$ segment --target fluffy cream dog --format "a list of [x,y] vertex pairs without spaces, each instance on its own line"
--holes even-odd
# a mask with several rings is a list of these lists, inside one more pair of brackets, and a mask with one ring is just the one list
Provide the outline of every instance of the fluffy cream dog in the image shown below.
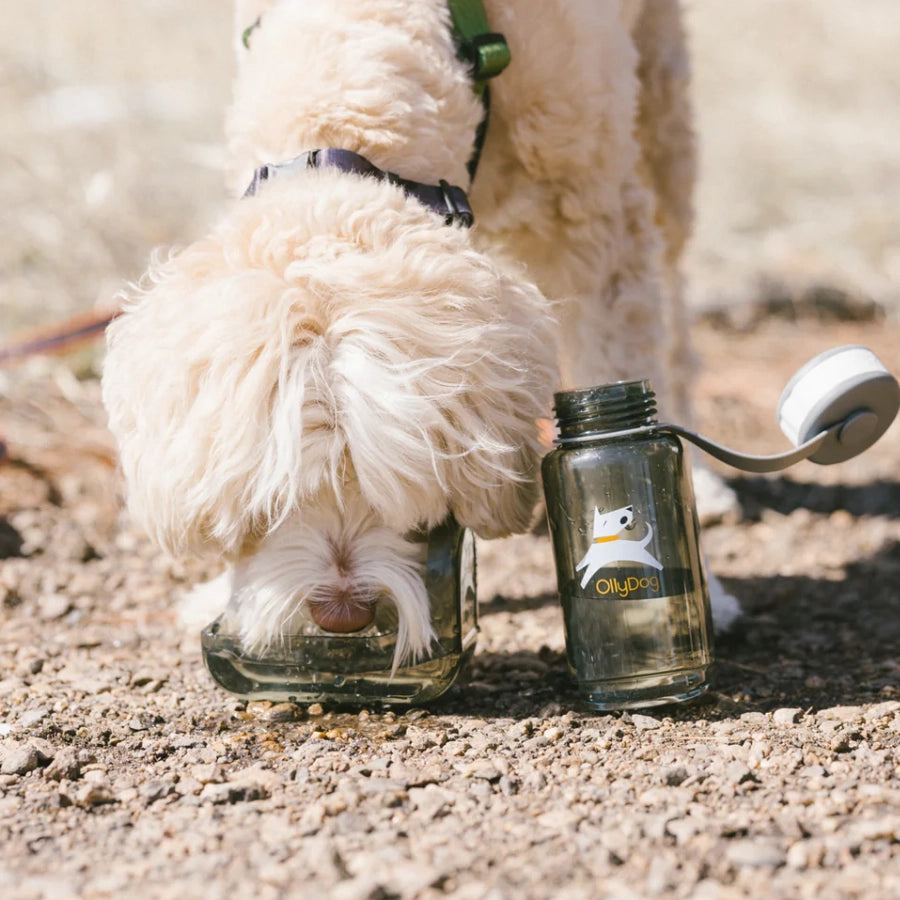
[[454,44],[444,0],[244,0],[237,8],[237,35],[262,14],[241,57],[227,128],[231,183],[239,194],[259,167],[327,147],[355,151],[383,171],[428,184],[448,183],[469,189],[476,226],[451,225],[394,183],[330,168],[287,170],[232,206],[212,234],[155,265],[110,329],[103,391],[127,484],[130,511],[161,545],[174,553],[216,551],[233,564],[210,589],[221,603],[234,591],[240,598],[240,629],[246,646],[261,653],[305,616],[338,633],[366,627],[376,602],[394,602],[401,622],[396,662],[424,652],[433,638],[422,574],[422,547],[409,534],[453,516],[484,538],[527,530],[539,495],[540,418],[548,416],[554,388],[650,376],[668,417],[684,419],[688,357],[676,262],[689,229],[694,162],[684,42],[676,3],[578,0],[485,0],[490,28],[506,36],[513,62],[491,85],[490,125],[477,176],[470,186],[466,167],[484,111]]

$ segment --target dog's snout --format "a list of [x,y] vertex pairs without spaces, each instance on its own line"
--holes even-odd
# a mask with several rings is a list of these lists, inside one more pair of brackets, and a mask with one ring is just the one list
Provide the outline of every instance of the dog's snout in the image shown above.
[[314,622],[325,631],[341,634],[347,634],[359,631],[369,626],[374,621],[376,606],[374,599],[361,598],[348,591],[342,590],[327,598],[310,601],[310,614]]

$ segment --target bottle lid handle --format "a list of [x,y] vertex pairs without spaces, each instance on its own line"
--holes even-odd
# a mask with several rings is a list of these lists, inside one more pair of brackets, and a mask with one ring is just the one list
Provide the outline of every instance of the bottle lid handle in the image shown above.
[[746,471],[764,473],[779,471],[803,459],[824,465],[842,462],[859,454],[874,444],[890,426],[900,408],[900,385],[870,349],[856,345],[847,345],[826,351],[808,362],[792,377],[782,393],[777,412],[780,427],[794,446],[793,450],[778,454],[763,456],[739,453],[677,425],[663,424],[660,429],[681,436],[727,464]]

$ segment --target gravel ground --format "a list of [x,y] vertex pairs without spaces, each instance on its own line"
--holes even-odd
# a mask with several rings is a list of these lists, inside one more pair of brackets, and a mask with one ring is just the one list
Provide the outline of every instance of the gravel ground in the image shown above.
[[[864,458],[828,469],[802,464],[785,477],[734,479],[744,517],[707,528],[704,541],[712,565],[740,600],[746,617],[719,645],[716,690],[692,706],[601,716],[580,710],[566,671],[548,538],[540,533],[479,547],[482,632],[469,681],[426,710],[351,713],[237,700],[215,687],[202,668],[197,635],[179,631],[172,600],[191,580],[213,574],[212,567],[164,559],[120,517],[113,457],[93,379],[77,380],[66,369],[38,364],[6,377],[0,408],[12,457],[0,471],[4,516],[0,530],[0,737],[0,893],[14,898],[227,896],[369,898],[642,897],[888,897],[900,894],[900,598],[900,538],[897,425]],[[881,323],[766,322],[742,332],[704,325],[698,332],[707,365],[700,406],[705,431],[736,446],[769,451],[782,447],[772,413],[782,383],[814,351],[837,343],[866,342],[900,372],[900,329]]]
[[[0,375],[0,428],[10,450],[0,472],[0,896],[6,898],[224,897],[433,898],[900,897],[900,425],[860,459],[827,469],[803,463],[783,477],[731,477],[743,512],[707,528],[702,539],[712,567],[739,599],[745,617],[719,644],[715,690],[691,706],[600,716],[580,709],[567,675],[548,539],[540,532],[478,547],[482,631],[469,679],[427,710],[353,712],[242,702],[217,689],[202,668],[198,635],[181,631],[172,609],[185,586],[216,573],[215,563],[164,559],[123,519],[113,450],[99,402],[95,355],[87,351],[60,364],[37,361]],[[704,369],[697,391],[703,433],[741,449],[768,453],[784,447],[773,417],[781,387],[805,360],[836,344],[863,343],[900,374],[900,298],[898,122],[900,9],[881,0],[761,0],[742,6],[688,3],[702,161],[696,237],[687,261],[692,305],[705,311],[696,335]],[[194,0],[189,24],[174,0],[99,0],[83,5],[33,0],[9,8],[0,35],[0,336],[108,301],[121,280],[139,276],[151,246],[188,241],[202,231],[221,203],[220,121],[230,75],[228,21],[219,0]]]

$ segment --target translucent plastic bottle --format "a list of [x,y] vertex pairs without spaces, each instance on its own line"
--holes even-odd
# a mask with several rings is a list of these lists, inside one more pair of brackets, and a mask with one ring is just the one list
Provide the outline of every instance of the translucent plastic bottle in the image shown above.
[[588,706],[600,710],[642,707],[693,699],[707,690],[712,657],[709,601],[698,542],[698,529],[690,472],[680,439],[657,428],[655,396],[648,381],[633,381],[555,394],[555,409],[559,432],[557,447],[544,458],[543,475],[548,520],[553,543],[564,622],[569,667]]
[[282,645],[263,656],[252,656],[243,649],[229,608],[201,633],[204,661],[215,682],[230,692],[249,699],[267,699],[302,703],[323,702],[353,706],[406,705],[419,704],[439,697],[453,684],[474,652],[477,636],[475,536],[451,519],[420,538],[427,546],[425,585],[430,600],[432,624],[437,639],[425,658],[392,672],[397,635],[396,615],[391,603],[379,608],[372,626],[353,634],[332,634],[311,623],[303,632],[286,636]]

